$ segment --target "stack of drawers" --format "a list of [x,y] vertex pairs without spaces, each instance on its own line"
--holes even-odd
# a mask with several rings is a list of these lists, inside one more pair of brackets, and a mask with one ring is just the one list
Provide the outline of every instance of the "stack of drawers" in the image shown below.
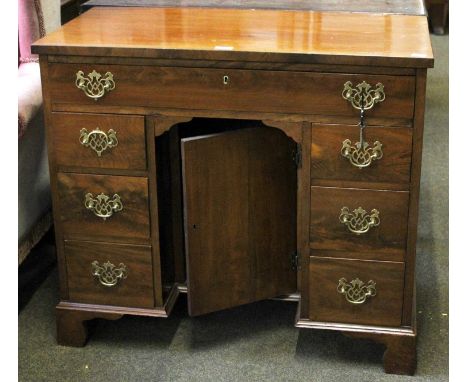
[[[399,126],[390,120],[387,125],[366,126],[363,131],[364,150],[357,150],[360,139],[360,111],[356,110],[356,125],[338,124],[313,124],[311,133],[310,256],[308,270],[309,319],[313,321],[398,327],[402,325],[402,317],[408,226],[409,200],[412,153],[412,127]],[[400,100],[407,103],[408,108],[392,109],[388,97],[363,114],[378,112],[380,116],[397,115],[401,118],[409,120],[413,119],[414,82],[413,86],[399,87],[406,90],[399,93]],[[387,89],[385,75],[378,81]],[[395,76],[390,82],[398,85],[400,78]],[[408,78],[400,77],[406,82]]]
[[145,123],[144,117],[106,114],[65,113],[52,113],[50,143],[57,168],[56,180],[57,192],[56,218],[63,240],[63,249],[69,300],[80,303],[98,304],[149,308],[154,307],[152,252],[150,217],[150,204],[146,152]]

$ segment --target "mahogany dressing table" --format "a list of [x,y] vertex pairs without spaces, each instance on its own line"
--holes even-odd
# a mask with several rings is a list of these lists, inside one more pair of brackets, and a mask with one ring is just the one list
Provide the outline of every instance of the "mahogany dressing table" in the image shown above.
[[300,328],[337,330],[351,336],[371,339],[385,344],[384,365],[386,373],[414,374],[416,361],[415,268],[419,188],[425,100],[426,70],[434,65],[426,17],[414,15],[312,11],[176,8],[109,8],[97,6],[34,44],[34,52],[40,55],[60,281],[60,302],[56,309],[59,344],[83,347],[87,337],[86,322],[95,318],[117,319],[125,315],[168,317],[180,292],[188,293],[189,314],[194,316],[278,296],[299,301],[295,325]]

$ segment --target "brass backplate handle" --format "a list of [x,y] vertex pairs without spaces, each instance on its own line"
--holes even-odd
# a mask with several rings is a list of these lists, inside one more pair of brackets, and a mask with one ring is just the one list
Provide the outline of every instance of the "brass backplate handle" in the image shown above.
[[79,140],[82,145],[90,148],[95,151],[99,158],[103,152],[106,150],[117,146],[118,144],[117,134],[113,129],[109,129],[107,133],[101,131],[98,127],[90,132],[85,128],[80,129],[80,135]]
[[115,213],[123,210],[123,205],[120,197],[118,194],[114,194],[112,198],[102,193],[94,197],[92,193],[87,193],[85,196],[85,202],[84,202],[86,209],[91,210],[96,216],[101,218],[105,220],[110,217]]
[[101,285],[108,287],[112,287],[116,285],[121,280],[127,278],[127,268],[124,263],[120,263],[117,267],[113,264],[108,261],[100,266],[98,261],[93,261],[91,265],[92,265],[92,275],[98,279]]
[[364,81],[360,83],[354,87],[351,81],[347,81],[344,85],[342,96],[345,100],[349,101],[354,108],[360,110],[368,110],[373,108],[375,104],[385,101],[385,96],[384,87],[382,83],[377,83],[373,89],[371,85]]
[[355,279],[348,283],[346,278],[341,278],[338,283],[337,289],[338,293],[343,294],[348,302],[352,304],[362,304],[370,297],[374,297],[376,294],[376,283],[372,280],[368,281],[366,284],[358,278]]
[[76,77],[75,84],[77,88],[82,90],[88,97],[93,99],[96,101],[104,96],[108,92],[112,91],[115,87],[115,83],[111,72],[106,72],[103,76],[99,73],[94,70],[85,77],[84,72],[80,70],[76,73]]
[[365,141],[362,142],[364,143],[356,142],[353,146],[350,139],[346,139],[343,143],[341,150],[341,155],[349,160],[352,165],[360,169],[370,166],[373,161],[381,159],[383,156],[382,145],[379,141],[375,141],[373,147],[372,147]]
[[358,235],[366,233],[373,227],[379,226],[380,222],[379,211],[376,209],[372,209],[370,215],[361,207],[359,207],[352,212],[350,211],[348,207],[342,207],[341,212],[339,217],[339,221],[347,226],[348,230],[353,233]]

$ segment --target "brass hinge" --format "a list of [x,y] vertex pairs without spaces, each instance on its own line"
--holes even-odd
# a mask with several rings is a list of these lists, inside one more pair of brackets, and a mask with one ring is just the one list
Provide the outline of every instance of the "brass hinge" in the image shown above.
[[297,168],[300,168],[302,164],[302,149],[300,144],[298,143],[297,142],[296,147],[293,152],[293,159],[295,163]]
[[291,255],[291,259],[292,269],[296,271],[297,270],[298,270],[300,266],[300,262],[299,261],[300,255],[298,251],[296,249]]

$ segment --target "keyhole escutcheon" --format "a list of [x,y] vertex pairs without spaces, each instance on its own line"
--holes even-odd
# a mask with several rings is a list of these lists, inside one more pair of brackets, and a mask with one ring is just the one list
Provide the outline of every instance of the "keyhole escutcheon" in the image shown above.
[[224,75],[223,78],[223,83],[224,85],[228,85],[228,84],[230,81],[230,79],[228,75]]

